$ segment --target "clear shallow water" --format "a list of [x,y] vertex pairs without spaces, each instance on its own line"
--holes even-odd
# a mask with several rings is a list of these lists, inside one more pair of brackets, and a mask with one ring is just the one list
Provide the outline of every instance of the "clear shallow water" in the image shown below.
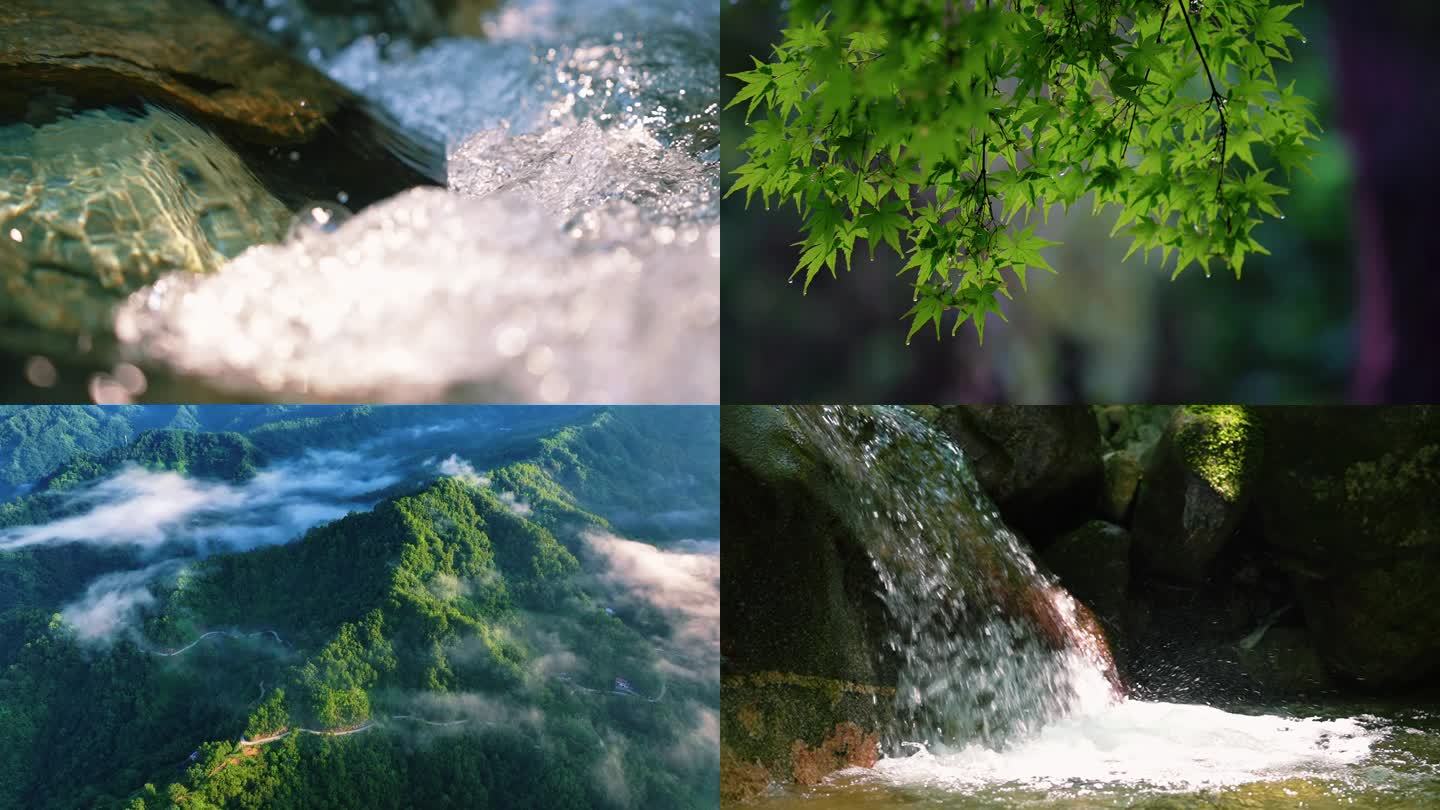
[[320,66],[408,126],[447,142],[449,190],[408,191],[375,205],[338,227],[306,228],[284,244],[253,247],[211,276],[171,277],[133,295],[117,314],[116,331],[127,359],[166,367],[239,394],[404,400],[461,396],[523,401],[717,401],[719,396],[718,8],[702,2],[561,3],[511,2],[485,22],[488,39],[446,39],[412,52],[363,38]]
[[920,748],[911,756],[882,759],[873,769],[854,768],[835,773],[817,788],[779,790],[755,802],[764,808],[821,808],[922,807],[947,808],[1012,807],[1239,807],[1440,807],[1440,706],[1409,707],[1345,704],[1220,708],[1158,702],[1126,701],[1103,710],[1058,721],[1032,737],[1000,750],[975,745],[941,753]]

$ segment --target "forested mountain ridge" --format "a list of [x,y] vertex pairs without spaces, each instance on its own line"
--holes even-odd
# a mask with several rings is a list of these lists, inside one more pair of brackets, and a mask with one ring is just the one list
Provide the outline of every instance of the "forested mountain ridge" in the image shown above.
[[[0,625],[25,634],[26,642],[0,670],[0,807],[348,807],[546,806],[551,807],[714,806],[719,761],[689,750],[718,700],[718,682],[675,674],[689,664],[656,635],[658,614],[611,607],[583,534],[640,521],[649,491],[651,511],[700,510],[713,498],[702,491],[719,454],[704,452],[713,415],[694,408],[690,425],[620,409],[584,412],[531,443],[532,455],[478,472],[464,460],[496,457],[475,438],[457,437],[448,469],[430,457],[415,462],[427,475],[405,475],[378,504],[311,528],[298,541],[184,560],[153,575],[135,621],[98,645],[59,614]],[[67,471],[130,464],[223,481],[243,481],[277,462],[249,435],[154,431],[121,448],[71,462]],[[0,576],[22,554],[0,554]],[[103,564],[73,575],[88,580]]]
[[[247,434],[267,451],[278,453],[372,436],[377,430],[431,421],[424,406],[264,405],[24,406],[0,405],[0,499],[8,497],[17,489],[42,478],[81,455],[98,453],[127,444],[146,430],[164,429]],[[532,421],[562,422],[594,409],[587,407],[564,407],[512,406],[509,420],[526,413]]]

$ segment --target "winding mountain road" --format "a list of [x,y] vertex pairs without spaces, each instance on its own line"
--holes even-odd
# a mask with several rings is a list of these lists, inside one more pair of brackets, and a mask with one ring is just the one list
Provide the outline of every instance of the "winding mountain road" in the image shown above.
[[243,638],[268,635],[273,637],[278,643],[284,646],[290,646],[276,631],[268,629],[249,633],[244,633],[233,630],[217,630],[206,632],[185,646],[171,651],[145,649],[145,652],[162,657],[172,657],[180,655],[190,650],[209,637],[222,636],[233,638]]
[[663,683],[660,692],[654,697],[647,697],[631,689],[617,689],[607,690],[584,687],[574,683],[570,678],[562,675],[552,677],[564,683],[573,690],[609,696],[615,696],[630,697],[653,703],[661,702],[665,694],[668,684]]
[[304,728],[287,729],[267,737],[258,738],[254,740],[247,740],[242,736],[236,744],[240,747],[251,747],[269,744],[285,738],[292,734],[305,733],[318,736],[329,736],[333,737],[346,736],[369,730],[375,726],[374,720],[370,720],[359,726],[347,729],[321,730],[316,730]]

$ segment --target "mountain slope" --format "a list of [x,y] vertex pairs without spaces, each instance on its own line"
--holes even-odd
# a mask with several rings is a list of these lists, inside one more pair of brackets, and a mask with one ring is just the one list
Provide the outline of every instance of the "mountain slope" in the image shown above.
[[[715,804],[719,756],[700,743],[718,706],[718,686],[671,656],[651,617],[631,623],[586,564],[580,532],[618,525],[601,514],[620,503],[640,514],[708,502],[700,484],[660,487],[680,473],[699,483],[714,459],[688,460],[706,433],[658,420],[585,409],[559,420],[539,414],[524,425],[550,424],[543,434],[489,455],[483,436],[460,430],[444,443],[478,459],[506,458],[529,446],[533,454],[480,473],[436,478],[431,466],[375,506],[312,528],[295,542],[180,562],[149,574],[134,620],[99,642],[85,639],[69,621],[35,606],[46,597],[33,587],[0,622],[26,639],[0,668],[0,808],[415,807],[707,807]],[[43,493],[22,500],[40,503],[130,464],[229,481],[248,479],[276,452],[244,435],[163,430],[145,433],[128,446],[85,457],[52,474]],[[78,570],[55,569],[54,580],[94,581],[103,561]],[[310,428],[321,433],[371,418],[353,410]],[[6,570],[23,571],[17,555],[0,555],[0,585]],[[40,548],[28,558],[88,556]],[[351,442],[373,437],[374,425],[351,433]],[[659,479],[646,472],[652,462],[666,471]]]

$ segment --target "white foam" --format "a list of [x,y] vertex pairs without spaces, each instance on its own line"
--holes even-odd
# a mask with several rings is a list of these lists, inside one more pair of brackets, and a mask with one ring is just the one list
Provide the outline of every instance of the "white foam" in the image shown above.
[[718,219],[719,187],[711,165],[691,158],[678,149],[664,149],[641,128],[604,130],[589,120],[572,127],[554,127],[540,134],[514,136],[504,130],[487,130],[468,139],[449,158],[449,186],[470,196],[483,196],[503,190],[517,190],[563,219],[615,199],[634,203],[651,221],[670,223]]
[[563,233],[547,210],[510,193],[475,200],[440,189],[420,188],[369,207],[336,230],[277,245],[256,246],[212,276],[173,275],[129,298],[116,319],[116,335],[137,354],[233,389],[395,401],[437,399],[461,394],[501,401],[718,401],[719,391],[719,224],[653,225],[631,204],[616,202],[587,212]]
[[1368,729],[1355,719],[1311,719],[1233,713],[1207,706],[1129,700],[1052,723],[1035,736],[1002,752],[973,745],[954,752],[932,752],[921,746],[913,756],[884,759],[872,770],[847,770],[846,775],[904,786],[919,786],[966,792],[990,786],[1019,785],[1044,789],[1087,783],[1093,785],[1120,784],[1170,790],[1224,787],[1260,781],[1331,774],[1366,757],[1383,732]]

